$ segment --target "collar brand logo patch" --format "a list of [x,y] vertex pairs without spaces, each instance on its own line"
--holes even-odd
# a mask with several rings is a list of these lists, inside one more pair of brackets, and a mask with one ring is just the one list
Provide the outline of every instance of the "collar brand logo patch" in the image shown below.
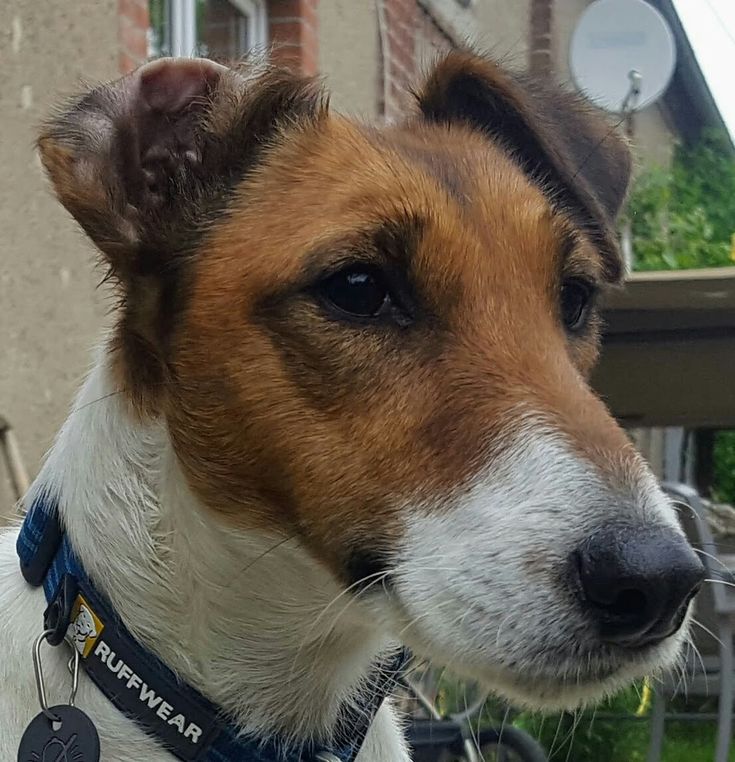
[[82,658],[86,658],[91,652],[96,642],[105,627],[84,597],[79,593],[72,608],[71,619],[67,634]]

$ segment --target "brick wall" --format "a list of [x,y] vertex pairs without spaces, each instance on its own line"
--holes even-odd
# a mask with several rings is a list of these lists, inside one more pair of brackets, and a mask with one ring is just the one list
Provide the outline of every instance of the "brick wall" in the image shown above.
[[[289,66],[302,73],[309,75],[318,73],[318,0],[267,0],[266,6],[270,42],[272,46],[272,57],[274,61]],[[148,0],[118,0],[119,50],[119,68],[122,73],[128,72],[145,61],[148,55]]]
[[382,3],[380,18],[380,33],[383,87],[379,97],[379,110],[389,119],[397,117],[409,107],[411,97],[409,88],[415,85],[427,63],[439,53],[457,44],[447,24],[433,12],[430,4],[421,0],[378,0]]
[[145,61],[148,54],[148,28],[149,24],[148,5],[148,0],[118,0],[118,33],[119,45],[118,60],[120,72],[127,73]]
[[310,75],[316,74],[319,68],[318,17],[318,0],[270,0],[267,4],[270,42],[272,46],[272,57],[277,63],[291,67],[303,74]]
[[[394,118],[405,112],[410,102],[409,88],[415,85],[426,65],[440,52],[457,44],[458,40],[451,24],[438,12],[439,5],[432,0],[379,0],[381,69],[378,110],[388,118]],[[290,66],[301,73],[309,75],[317,74],[319,69],[318,6],[320,0],[267,0],[268,30],[272,59],[280,64]],[[122,73],[129,72],[148,58],[148,0],[118,0],[119,30],[119,66]]]

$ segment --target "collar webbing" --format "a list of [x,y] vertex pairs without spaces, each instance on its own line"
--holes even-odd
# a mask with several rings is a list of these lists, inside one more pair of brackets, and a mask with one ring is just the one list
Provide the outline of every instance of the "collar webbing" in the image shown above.
[[338,725],[338,741],[327,748],[310,743],[297,748],[285,746],[279,739],[243,736],[221,710],[194,688],[184,682],[155,655],[133,637],[105,597],[97,591],[77,558],[59,519],[57,501],[42,492],[30,508],[18,536],[17,550],[23,575],[32,586],[43,586],[49,605],[44,615],[44,630],[54,630],[48,641],[57,646],[69,633],[80,653],[85,671],[107,699],[180,760],[203,762],[313,762],[331,755],[341,762],[354,762],[372,721],[384,698],[395,686],[407,659],[405,651],[375,668],[370,693],[355,707],[344,710]]

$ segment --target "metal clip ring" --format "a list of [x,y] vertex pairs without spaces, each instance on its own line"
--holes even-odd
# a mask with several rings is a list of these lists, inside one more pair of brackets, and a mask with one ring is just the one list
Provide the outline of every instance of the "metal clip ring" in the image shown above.
[[[39,702],[43,713],[47,718],[53,722],[59,722],[59,718],[49,710],[48,705],[45,688],[42,665],[40,655],[41,645],[50,635],[54,633],[54,629],[48,629],[41,633],[34,642],[33,649],[33,658],[34,672]],[[78,685],[80,656],[78,650],[67,640],[66,642],[72,647],[73,654],[68,663],[68,667],[72,677],[72,684],[68,704],[74,706]]]

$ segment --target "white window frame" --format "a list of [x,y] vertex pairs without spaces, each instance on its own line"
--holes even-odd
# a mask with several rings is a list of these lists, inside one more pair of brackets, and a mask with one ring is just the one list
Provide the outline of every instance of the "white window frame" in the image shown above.
[[[171,48],[171,54],[175,57],[191,57],[195,55],[197,44],[196,13],[196,5],[195,0],[170,0]],[[245,51],[264,50],[268,43],[268,30],[266,9],[264,0],[228,0],[239,11],[248,18],[248,37],[245,41]]]

